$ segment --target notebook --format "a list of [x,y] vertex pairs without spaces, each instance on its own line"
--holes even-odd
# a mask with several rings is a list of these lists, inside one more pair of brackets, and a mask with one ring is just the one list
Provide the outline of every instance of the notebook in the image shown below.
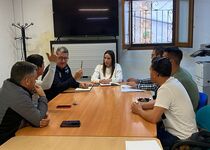
[[91,90],[93,86],[91,86],[85,89],[83,88],[79,88],[73,89],[75,88],[70,88],[62,92],[65,93],[69,93],[82,92],[86,92],[91,91]]

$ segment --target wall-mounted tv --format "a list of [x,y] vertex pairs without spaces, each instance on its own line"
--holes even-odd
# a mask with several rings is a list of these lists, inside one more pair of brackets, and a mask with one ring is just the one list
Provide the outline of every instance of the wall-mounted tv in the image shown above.
[[54,33],[55,37],[60,37],[81,36],[85,35],[102,36],[117,36],[119,35],[118,28],[118,0],[52,0],[53,4],[53,13],[54,29]]

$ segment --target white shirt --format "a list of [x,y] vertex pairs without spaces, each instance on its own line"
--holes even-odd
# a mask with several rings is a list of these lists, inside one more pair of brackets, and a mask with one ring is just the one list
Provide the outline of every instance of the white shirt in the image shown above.
[[47,73],[43,79],[44,80],[36,80],[36,83],[41,86],[43,90],[47,90],[47,89],[51,88],[51,86],[53,82],[56,68],[56,63],[54,62],[50,62],[49,69]]
[[[104,65],[100,64],[96,66],[95,71],[92,76],[91,79],[92,82],[99,83],[99,80],[104,79],[110,79],[111,73],[111,66],[110,68],[106,67],[106,72],[104,77],[103,70],[103,66]],[[122,82],[123,77],[122,72],[122,70],[120,64],[115,63],[117,64],[115,64],[115,69],[114,71],[111,80],[112,78],[112,82]]]
[[174,77],[170,77],[158,90],[157,92],[157,96],[156,101],[154,106],[165,108],[166,110],[164,113],[167,119],[163,119],[163,121],[166,131],[176,136],[181,139],[185,139],[191,136],[191,134],[197,132],[197,127],[195,118],[195,114],[193,108],[190,98],[182,84],[176,79]]

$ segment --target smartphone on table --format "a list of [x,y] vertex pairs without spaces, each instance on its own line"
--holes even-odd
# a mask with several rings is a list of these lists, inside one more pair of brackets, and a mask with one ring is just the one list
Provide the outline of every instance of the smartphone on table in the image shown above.
[[62,121],[62,122],[60,126],[61,127],[80,127],[80,124],[81,126],[80,120],[66,120]]

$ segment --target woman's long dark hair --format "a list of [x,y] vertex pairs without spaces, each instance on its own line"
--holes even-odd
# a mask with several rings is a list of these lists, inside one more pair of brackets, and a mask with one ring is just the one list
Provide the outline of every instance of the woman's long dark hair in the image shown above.
[[[112,77],[113,73],[115,69],[115,55],[113,51],[111,50],[107,50],[104,54],[104,58],[106,54],[109,54],[111,57],[111,62],[112,60],[111,64],[112,70],[111,68],[111,73],[110,80]],[[106,67],[104,59],[103,60],[103,73],[105,77],[106,71]]]

